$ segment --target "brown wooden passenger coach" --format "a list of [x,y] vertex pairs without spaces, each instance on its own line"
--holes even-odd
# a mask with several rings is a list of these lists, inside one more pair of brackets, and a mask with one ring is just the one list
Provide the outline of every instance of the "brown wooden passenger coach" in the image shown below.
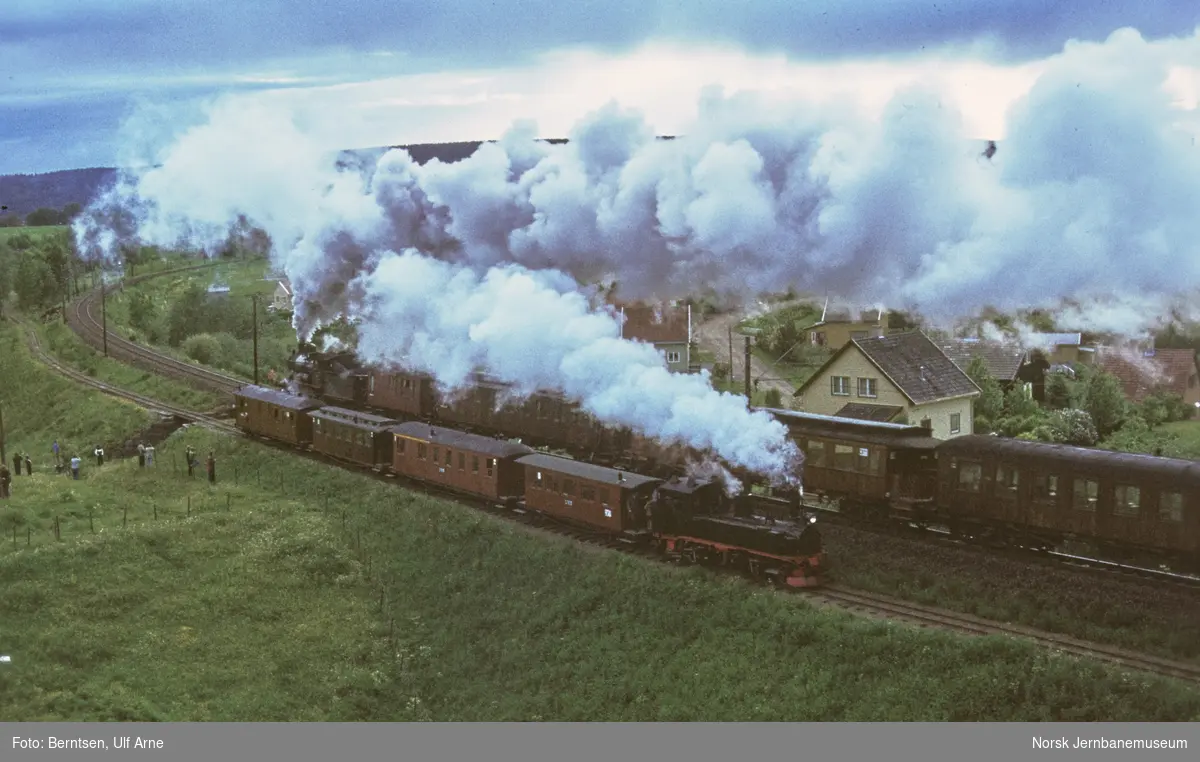
[[299,446],[307,445],[312,442],[312,420],[307,413],[321,407],[321,403],[309,397],[293,395],[280,391],[252,385],[245,385],[234,392],[236,425],[244,431]]
[[325,407],[308,414],[312,418],[313,450],[334,458],[374,468],[390,466],[392,459],[392,440],[387,430],[396,421],[379,416],[337,407]]
[[529,508],[573,521],[618,532],[645,531],[647,524],[647,506],[661,480],[619,470],[536,452],[516,460],[525,470],[525,504]]
[[432,414],[436,407],[436,394],[433,381],[429,376],[401,371],[374,369],[369,372],[367,383],[367,403],[370,407],[396,414],[400,418],[423,418]]
[[391,468],[394,473],[437,484],[460,492],[503,502],[514,501],[522,495],[524,487],[524,471],[515,459],[535,451],[527,446],[418,422],[409,422],[391,427],[388,432],[393,439]]
[[1097,450],[996,437],[966,436],[943,442],[939,449],[939,502],[952,514],[955,524],[969,532],[977,525],[988,525],[983,531],[1011,535],[1024,542],[1039,541],[1050,547],[1071,536],[1090,537],[1111,553],[1130,545],[1196,559],[1200,554],[1200,462]]
[[861,513],[881,519],[886,513],[899,518],[930,518],[936,491],[936,453],[942,441],[933,438],[929,429],[917,426],[839,418],[814,414],[779,410],[767,410],[789,428],[789,434],[804,454],[803,481],[805,492],[843,501],[842,509],[849,513]]

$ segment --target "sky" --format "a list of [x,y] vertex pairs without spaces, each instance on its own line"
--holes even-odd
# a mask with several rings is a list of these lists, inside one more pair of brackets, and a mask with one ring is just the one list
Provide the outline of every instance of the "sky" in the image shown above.
[[916,81],[931,81],[957,103],[972,131],[982,138],[1003,138],[1005,108],[1030,88],[1048,59],[1061,53],[1069,40],[1102,41],[1120,27],[1135,27],[1147,41],[1192,34],[1200,23],[1200,7],[1193,3],[1153,0],[958,2],[749,0],[738,6],[706,0],[611,0],[486,2],[379,0],[228,4],[187,0],[8,0],[0,5],[0,174],[119,164],[130,152],[124,135],[180,129],[206,100],[228,93],[289,103],[330,148],[497,138],[516,120],[534,120],[542,137],[563,136],[580,117],[612,99],[641,110],[658,133],[672,133],[694,116],[698,93],[714,84],[730,92],[751,87],[782,98],[828,99],[849,97],[880,109],[897,89]]

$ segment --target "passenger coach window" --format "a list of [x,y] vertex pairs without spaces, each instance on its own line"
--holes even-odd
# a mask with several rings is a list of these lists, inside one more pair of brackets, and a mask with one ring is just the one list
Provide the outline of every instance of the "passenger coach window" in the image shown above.
[[575,484],[574,480],[570,479],[565,479],[563,483],[563,493],[569,496],[575,496]]
[[1012,493],[1017,492],[1019,485],[1019,471],[1011,467],[1001,465],[997,467],[996,482],[997,491],[1006,491]]
[[1114,491],[1114,502],[1113,509],[1114,515],[1127,516],[1134,517],[1138,516],[1140,507],[1140,490],[1138,487],[1123,485],[1117,485]]
[[493,476],[493,470],[496,463],[496,459],[487,459],[487,476],[489,477]]
[[980,464],[964,462],[959,465],[959,476],[958,481],[959,489],[970,492],[979,492],[980,486],[982,479],[982,468]]
[[1179,493],[1167,493],[1165,492],[1160,494],[1159,505],[1159,520],[1180,523],[1183,521],[1183,496]]
[[426,459],[427,448],[426,444],[422,443],[418,445],[418,458],[423,460]]
[[853,471],[855,464],[855,448],[851,446],[837,444],[834,448],[834,467],[840,470]]
[[821,467],[825,466],[825,443],[821,441],[810,441],[808,447],[806,455],[807,464],[816,467]]
[[[479,469],[479,460],[477,456],[472,456],[472,472],[478,475]],[[539,471],[538,476],[539,481],[541,476]]]
[[458,459],[458,466],[459,470],[465,470],[465,455],[460,451]]
[[1076,509],[1086,511],[1095,512],[1099,485],[1097,481],[1076,478],[1074,481],[1073,490],[1073,504]]
[[1058,478],[1056,475],[1039,475],[1035,478],[1034,485],[1034,492],[1035,498],[1042,499],[1052,499],[1057,496]]
[[581,498],[587,500],[595,500],[595,490],[591,485],[581,484],[580,493]]
[[400,437],[396,437],[396,448],[398,453],[402,455],[405,453],[405,444],[406,440]]

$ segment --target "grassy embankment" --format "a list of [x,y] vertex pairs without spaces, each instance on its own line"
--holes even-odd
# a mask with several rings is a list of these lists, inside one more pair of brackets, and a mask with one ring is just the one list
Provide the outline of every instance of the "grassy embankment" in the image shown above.
[[[266,278],[270,262],[260,256],[242,259],[222,260],[212,267],[135,284],[112,296],[107,304],[109,328],[125,337],[144,343],[179,359],[216,369],[250,380],[253,376],[252,295],[258,294],[259,346],[260,378],[265,379],[269,369],[286,376],[286,362],[296,343],[296,334],[290,323],[290,315],[267,311],[278,281]],[[180,309],[181,303],[187,303],[189,290],[208,287],[218,282],[230,287],[228,295],[209,299],[189,311]],[[186,340],[202,334],[212,339],[188,354]],[[134,299],[143,298],[140,315],[136,320],[132,314]],[[171,266],[187,265],[189,260],[177,257]],[[140,267],[139,274],[149,271]]]
[[[13,720],[918,720],[1195,720],[1200,718],[1200,690],[1169,682],[1126,675],[1004,639],[967,640],[812,608],[801,596],[776,593],[694,569],[677,569],[544,536],[466,508],[244,441],[190,429],[161,446],[158,467],[141,471],[133,461],[86,467],[80,482],[40,471],[16,479],[14,495],[0,509],[0,652],[13,658],[0,669],[0,715]],[[17,352],[0,377],[14,402],[13,443],[95,438],[94,425],[137,427],[142,414],[83,390],[67,390]],[[213,488],[174,469],[188,443],[218,453],[220,483]]]

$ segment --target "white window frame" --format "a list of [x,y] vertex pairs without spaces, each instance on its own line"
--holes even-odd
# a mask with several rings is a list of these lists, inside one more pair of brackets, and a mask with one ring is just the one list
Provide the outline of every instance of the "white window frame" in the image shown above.
[[956,434],[961,432],[961,413],[950,413],[950,434]]
[[[859,377],[857,380],[857,396],[861,398],[875,399],[878,398],[878,379],[867,377]],[[864,386],[864,382],[866,382],[867,393],[863,392]]]
[[682,353],[677,350],[672,350],[666,352],[667,363],[677,363],[681,362],[682,357]]
[[[834,396],[850,396],[849,386],[850,376],[831,376],[831,394]],[[842,384],[835,384],[835,382],[840,380]],[[836,391],[835,387],[840,388],[842,391]]]

